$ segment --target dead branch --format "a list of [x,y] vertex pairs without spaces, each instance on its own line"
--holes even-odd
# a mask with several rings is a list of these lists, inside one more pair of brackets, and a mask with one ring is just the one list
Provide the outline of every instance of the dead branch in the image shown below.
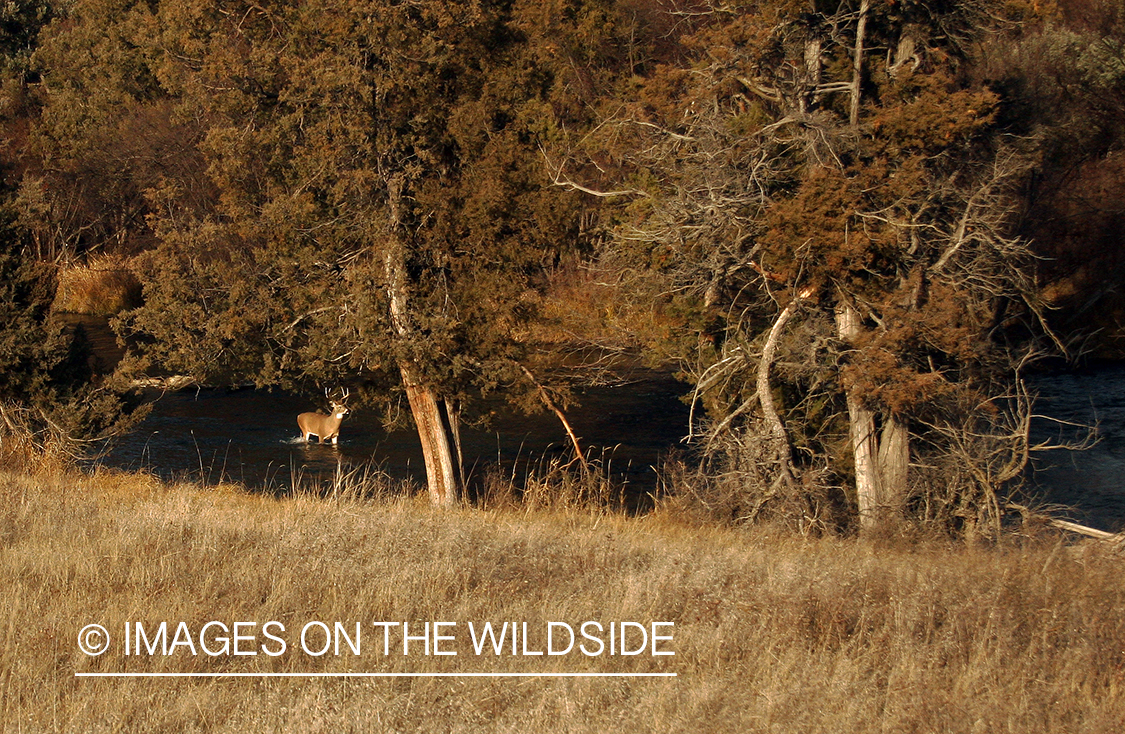
[[628,189],[613,191],[601,191],[587,187],[576,182],[563,175],[565,163],[553,166],[545,150],[541,146],[540,150],[550,177],[553,184],[574,191],[579,191],[596,197],[607,198],[622,196],[646,196],[645,192],[633,189]]
[[555,404],[546,388],[539,382],[531,371],[525,365],[520,365],[521,370],[537,389],[539,395],[545,406],[553,412],[559,419],[572,443],[576,457],[584,473],[588,474],[590,469],[578,439],[571,426],[564,412]]

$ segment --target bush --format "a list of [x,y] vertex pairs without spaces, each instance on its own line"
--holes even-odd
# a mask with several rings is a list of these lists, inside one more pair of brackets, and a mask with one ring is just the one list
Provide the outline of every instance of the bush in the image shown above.
[[36,421],[31,410],[14,404],[0,402],[0,470],[32,475],[54,474],[69,468],[75,454],[72,442],[62,433],[47,427],[36,428]]

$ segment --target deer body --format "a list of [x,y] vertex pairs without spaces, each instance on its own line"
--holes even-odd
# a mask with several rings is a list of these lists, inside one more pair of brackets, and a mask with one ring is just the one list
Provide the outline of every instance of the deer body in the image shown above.
[[[330,439],[333,444],[337,444],[340,427],[344,417],[350,412],[344,403],[330,400],[331,412],[328,416],[319,412],[308,412],[298,415],[297,421],[305,442],[309,442],[310,436],[314,435],[318,437],[320,444]],[[347,398],[347,392],[343,396]]]

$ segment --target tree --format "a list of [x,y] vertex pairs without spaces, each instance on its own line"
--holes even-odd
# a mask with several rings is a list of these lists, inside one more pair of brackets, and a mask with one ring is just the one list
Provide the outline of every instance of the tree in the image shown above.
[[1026,25],[1019,34],[985,49],[974,73],[1002,90],[1010,102],[1000,122],[1015,134],[1037,139],[1037,159],[1025,190],[1025,210],[1020,231],[1035,238],[1034,249],[1042,259],[1041,277],[1045,295],[1054,308],[1049,317],[1054,327],[1099,356],[1114,358],[1121,355],[1116,338],[1125,322],[1125,303],[1116,287],[1125,275],[1121,234],[1125,219],[1123,179],[1125,114],[1125,4],[1119,0],[1066,0],[1037,22]]
[[632,198],[618,234],[619,257],[648,264],[645,273],[681,324],[664,346],[680,357],[712,419],[707,446],[724,446],[725,471],[756,487],[737,512],[748,517],[788,501],[802,523],[824,512],[813,486],[851,477],[856,491],[847,499],[860,526],[870,530],[908,514],[970,529],[999,522],[998,489],[1019,475],[1026,460],[1026,402],[1017,373],[1027,354],[1015,337],[1039,329],[1042,320],[1027,243],[1011,235],[1018,187],[1026,168],[1026,153],[996,123],[1004,101],[995,90],[971,83],[961,71],[975,40],[996,29],[1001,6],[977,2],[746,2],[704,4],[685,16],[696,29],[685,41],[690,62],[662,68],[646,80],[630,112],[605,122],[595,142],[629,179],[617,192]]
[[549,135],[560,97],[554,76],[527,42],[545,12],[537,3],[390,1],[235,4],[203,1],[162,3],[136,35],[165,94],[176,101],[177,115],[196,120],[215,202],[211,208],[188,206],[174,177],[147,191],[158,245],[138,260],[147,302],[127,319],[128,329],[149,340],[146,361],[207,380],[250,379],[261,385],[306,386],[362,381],[371,392],[399,386],[409,403],[425,455],[429,494],[436,505],[452,504],[461,481],[457,447],[461,402],[475,393],[520,384],[536,390],[521,365],[529,346],[520,331],[534,315],[535,291],[541,267],[578,239],[577,199],[552,188],[540,168],[538,146]]
[[[38,47],[40,31],[54,15],[48,2],[9,2],[0,13],[0,79],[5,99],[0,111],[0,127],[7,142],[0,154],[0,403],[1,433],[20,425],[28,429],[49,431],[61,440],[98,437],[117,432],[141,415],[116,391],[105,384],[92,367],[93,357],[83,329],[68,329],[50,313],[56,287],[56,267],[36,256],[33,235],[20,219],[19,180],[29,162],[24,155],[29,120],[36,110],[29,86],[40,80],[33,58]],[[13,407],[26,416],[11,421]]]
[[201,169],[194,149],[199,134],[189,120],[176,119],[169,96],[163,94],[136,36],[150,13],[147,3],[130,0],[84,0],[57,6],[54,16],[41,32],[29,65],[38,82],[28,89],[27,142],[21,156],[19,191],[15,203],[21,225],[29,232],[36,257],[61,263],[79,262],[92,253],[132,254],[152,244],[152,233],[146,220],[149,210],[145,192],[169,178],[177,178],[185,190],[206,197],[199,185]]

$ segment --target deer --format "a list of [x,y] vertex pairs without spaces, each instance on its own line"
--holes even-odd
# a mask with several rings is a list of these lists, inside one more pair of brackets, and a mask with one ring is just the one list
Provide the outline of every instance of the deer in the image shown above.
[[324,393],[329,400],[332,412],[328,415],[318,412],[308,412],[298,415],[297,419],[298,425],[303,435],[303,440],[308,443],[311,435],[317,435],[320,444],[330,439],[333,444],[337,444],[340,427],[344,417],[350,412],[344,403],[350,392],[346,389],[342,390],[342,398],[338,401],[332,399],[327,388]]

